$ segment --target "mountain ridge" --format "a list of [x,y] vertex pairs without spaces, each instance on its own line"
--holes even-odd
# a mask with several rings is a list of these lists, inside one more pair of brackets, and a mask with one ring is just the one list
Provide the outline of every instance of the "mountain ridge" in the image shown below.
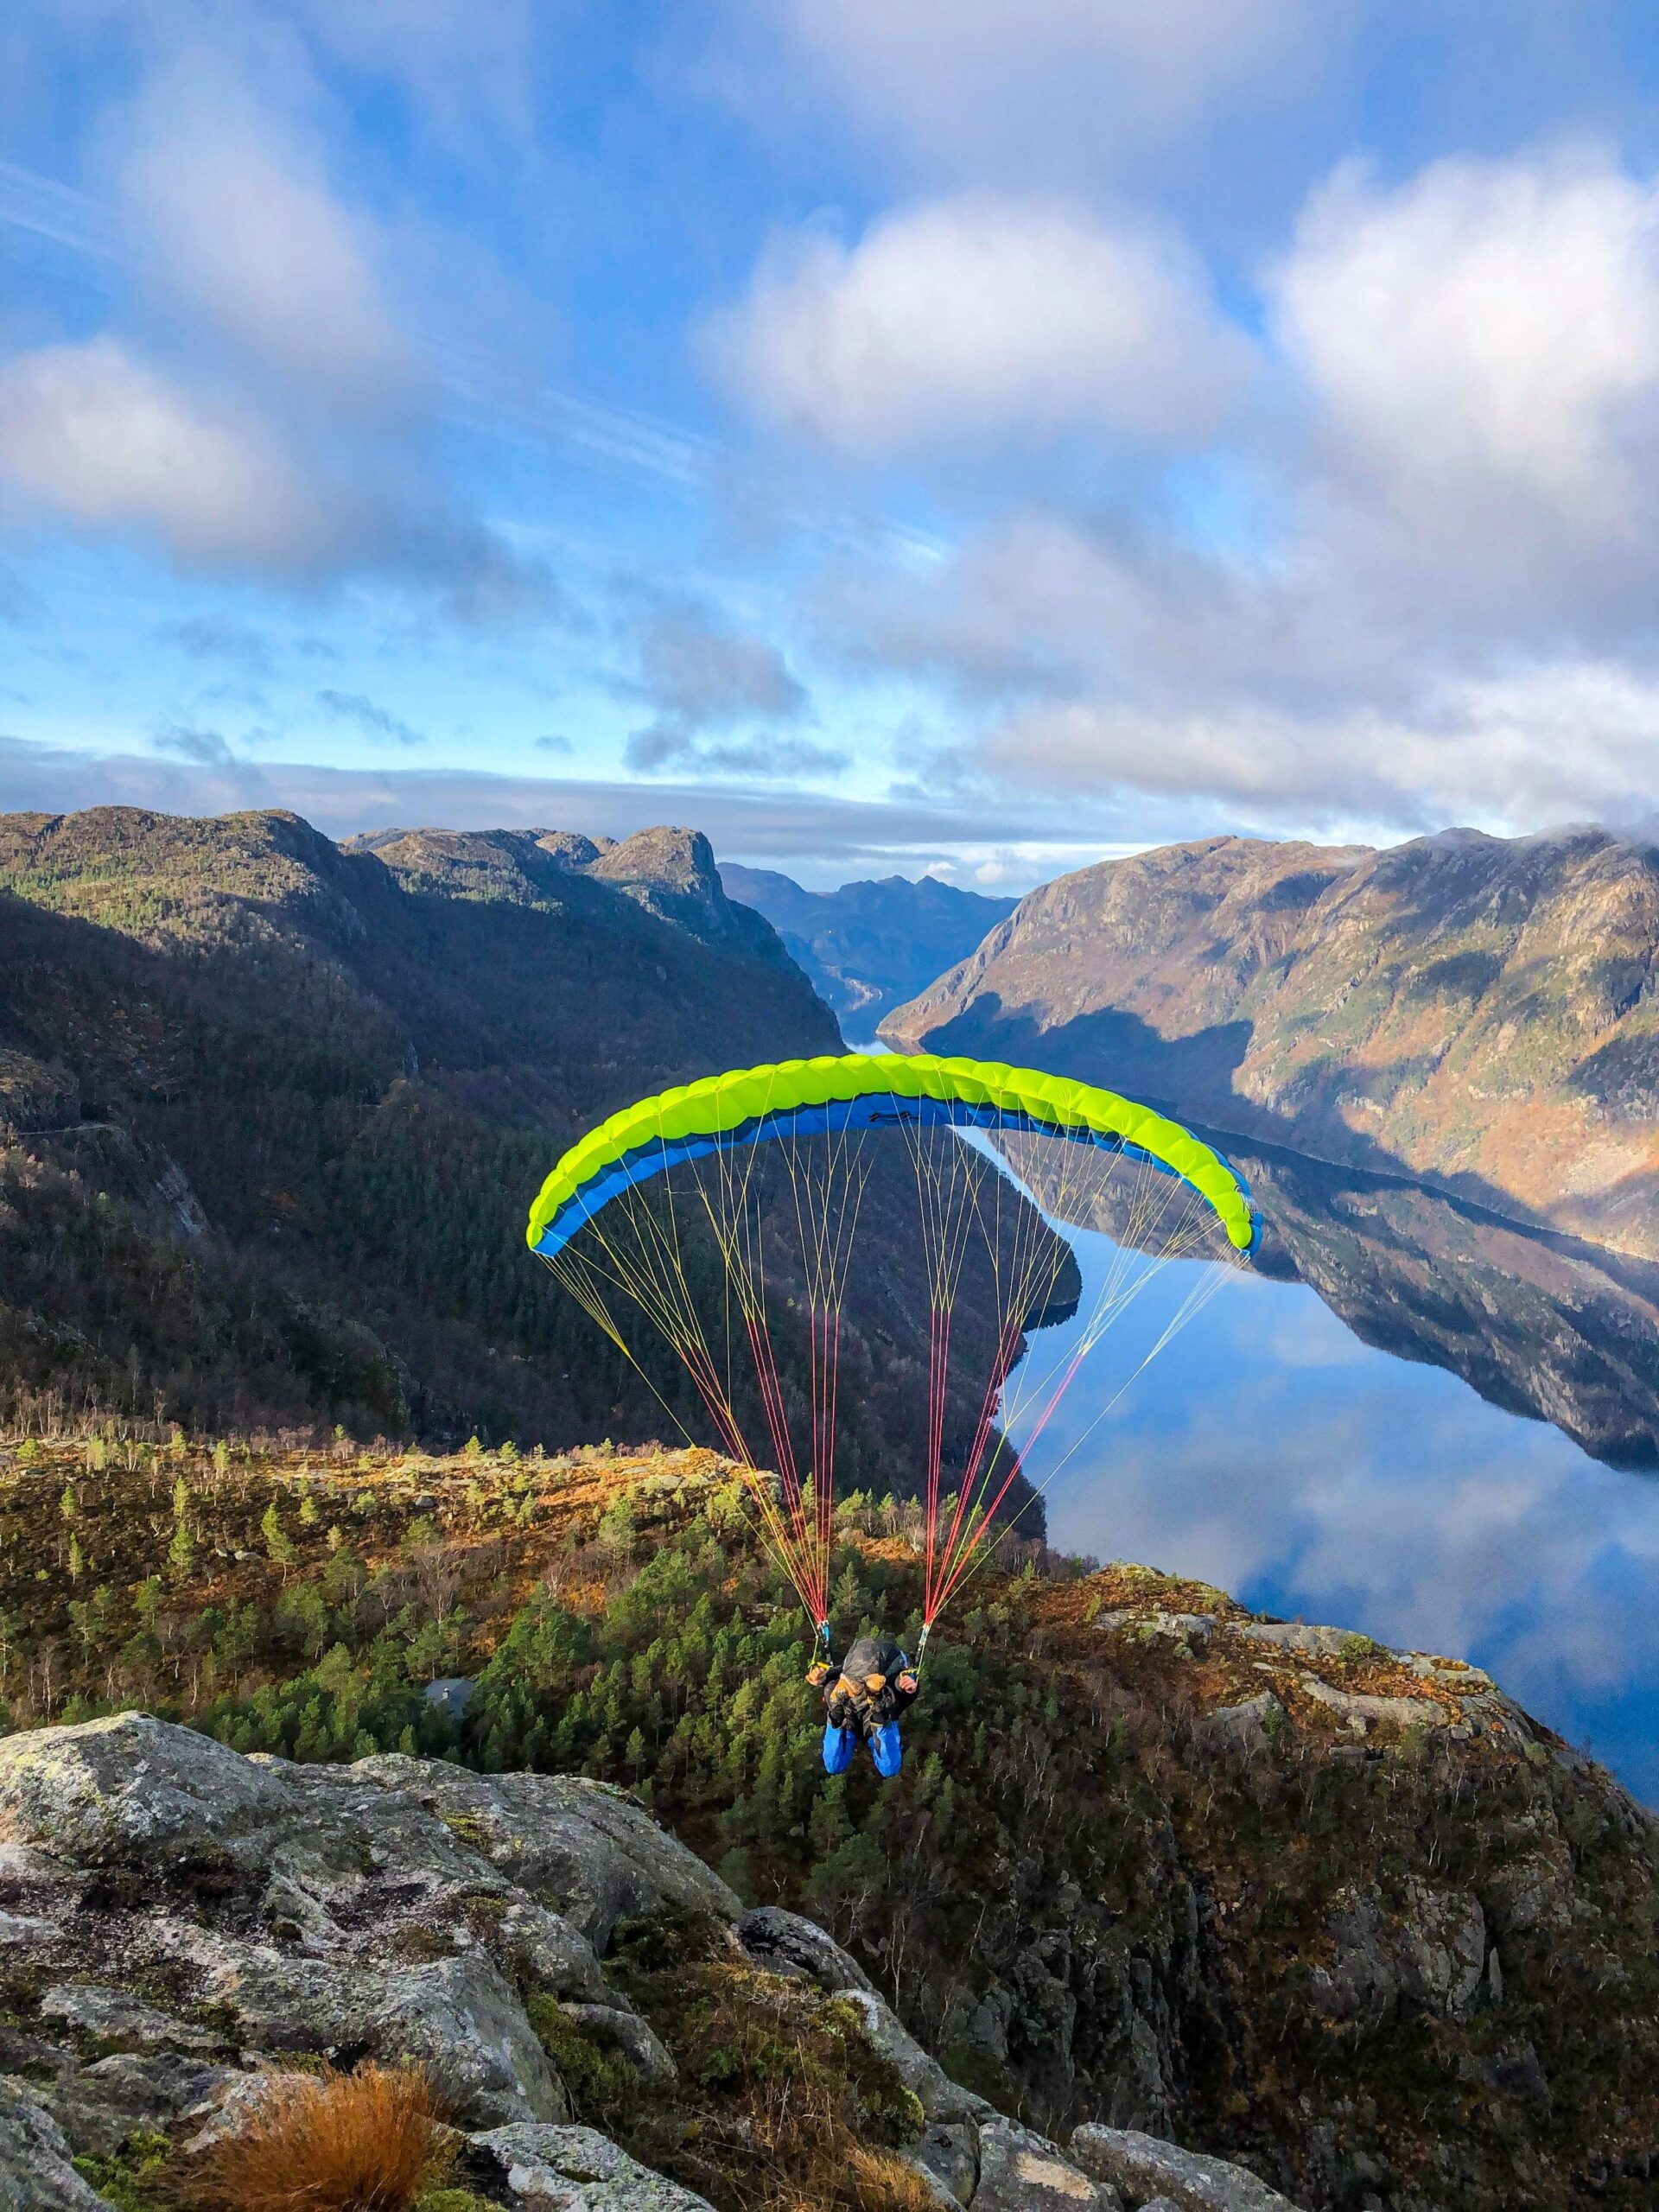
[[1215,1128],[1338,1163],[1416,1175],[1520,1221],[1546,1224],[1649,1258],[1659,1255],[1659,1005],[1654,972],[1659,935],[1659,852],[1643,841],[1586,826],[1510,841],[1459,830],[1381,850],[1218,837],[1098,864],[1035,890],[967,959],[882,1022],[882,1038],[899,1048],[956,1051],[1038,1062],[1160,1101]]
[[0,1115],[10,1126],[0,1219],[0,1334],[11,1396],[31,1388],[148,1413],[157,1391],[177,1416],[220,1427],[341,1421],[354,1429],[566,1433],[662,1418],[658,1402],[591,1344],[524,1255],[522,1219],[539,1176],[580,1129],[639,1092],[736,1060],[838,1048],[836,1025],[762,920],[724,900],[706,841],[690,830],[653,832],[606,851],[560,834],[404,832],[381,853],[335,844],[296,815],[276,811],[200,820],[105,808],[78,816],[0,817]]
[[828,1004],[860,1041],[869,1041],[883,1015],[971,950],[986,931],[1015,906],[1014,899],[968,892],[927,875],[914,880],[899,875],[846,883],[832,893],[811,893],[784,874],[725,862],[720,871],[728,894],[765,915]]

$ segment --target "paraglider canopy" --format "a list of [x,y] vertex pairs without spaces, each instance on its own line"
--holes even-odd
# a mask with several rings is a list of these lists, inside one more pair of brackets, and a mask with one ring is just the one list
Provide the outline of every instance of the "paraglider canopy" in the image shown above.
[[[1166,1262],[1190,1256],[1235,1261],[1254,1249],[1255,1222],[1247,1188],[1221,1154],[1178,1122],[1111,1090],[1028,1069],[958,1058],[848,1054],[732,1071],[645,1098],[608,1118],[559,1160],[531,1207],[527,1242],[631,1361],[629,1312],[669,1344],[688,1370],[719,1440],[748,1480],[769,1544],[818,1629],[826,1622],[832,1540],[841,1319],[860,1247],[860,1207],[880,1159],[897,1150],[916,1205],[911,1242],[924,1264],[929,1307],[925,1464],[920,1487],[926,1519],[925,1628],[985,1553],[1020,1462],[1007,1441],[1024,1330],[1052,1309],[1071,1253],[1051,1224],[1109,1231],[1115,1255],[1022,1442],[1027,1450],[1104,1329]],[[994,1348],[982,1376],[952,1371],[953,1309],[964,1280],[995,1308]],[[964,1396],[979,1408],[946,1470],[946,1402]],[[757,1405],[771,1442],[772,1471],[761,1472],[744,1431]],[[907,1233],[892,1217],[892,1181],[883,1184],[882,1236]],[[1196,1276],[1186,1307],[1203,1302],[1217,1276],[1211,1268]],[[700,1240],[719,1256],[714,1270],[686,1263]],[[1185,1308],[1153,1345],[1159,1351],[1186,1318]]]
[[1251,1249],[1255,1234],[1253,1212],[1243,1182],[1219,1154],[1174,1121],[1106,1089],[1000,1063],[920,1054],[907,1057],[851,1054],[789,1061],[716,1075],[642,1100],[614,1115],[569,1151],[547,1179],[531,1210],[527,1236],[531,1249],[550,1260],[615,1193],[696,1158],[786,1135],[897,1128],[947,1127],[1046,1135],[1141,1155],[1181,1177],[1210,1202],[1236,1249]]

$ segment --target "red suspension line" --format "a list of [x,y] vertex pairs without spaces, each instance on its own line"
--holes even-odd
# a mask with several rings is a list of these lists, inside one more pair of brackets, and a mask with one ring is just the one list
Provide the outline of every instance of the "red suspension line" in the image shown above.
[[839,1309],[814,1309],[809,1314],[812,1394],[814,1509],[819,1587],[827,1593],[834,1521],[834,1477],[840,1320]]
[[929,1606],[935,1577],[938,1542],[938,1529],[950,1327],[950,1311],[936,1301],[931,1306],[930,1321],[930,1372],[929,1421],[925,1475],[925,1610]]
[[976,1534],[951,1567],[938,1602],[941,1608],[961,1585],[998,1507],[1023,1469],[1023,1452],[1029,1450],[1039,1439],[1090,1347],[1086,1332],[1071,1356],[1039,1419],[1023,1446],[1013,1455],[1011,1467],[985,1509]]
[[817,1567],[805,1518],[802,1487],[788,1427],[787,1416],[770,1338],[760,1313],[752,1311],[746,1316],[750,1344],[798,1557],[802,1563],[798,1586],[819,1621],[823,1618],[825,1608],[822,1573]]
[[[706,1346],[696,1338],[684,1338],[677,1347],[697,1388],[709,1416],[732,1458],[753,1473],[755,1463]],[[810,1610],[816,1605],[816,1582],[796,1531],[786,1526],[774,1500],[760,1484],[751,1482],[750,1490],[759,1502],[763,1520],[784,1570]],[[814,1618],[823,1616],[819,1606]]]
[[949,1595],[950,1567],[992,1427],[996,1405],[1021,1338],[1019,1325],[1011,1318],[1004,1322],[987,1383],[973,1444],[965,1465],[949,1533],[939,1552],[937,1570],[931,1568],[925,1594],[925,1618],[929,1625]]

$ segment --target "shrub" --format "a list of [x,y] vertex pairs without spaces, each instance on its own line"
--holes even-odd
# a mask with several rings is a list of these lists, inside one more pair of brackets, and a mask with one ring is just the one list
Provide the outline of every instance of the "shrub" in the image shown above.
[[753,1968],[741,1958],[726,1931],[689,1912],[620,1923],[611,1955],[612,1971],[667,2046],[677,2064],[679,2082],[668,2101],[636,2094],[613,2116],[613,2128],[634,2156],[734,2212],[922,2212],[939,2201],[899,2152],[922,2133],[925,2114],[897,2072],[869,2044],[855,2006]]
[[639,2094],[639,2077],[630,2063],[619,2051],[604,2048],[565,2013],[550,1993],[532,1992],[525,2001],[526,2015],[564,2084],[577,2120],[607,2128]]
[[179,2195],[199,2212],[404,2212],[442,2181],[449,2155],[440,2139],[445,2109],[424,2072],[370,2064],[347,2075],[327,2070],[308,2078],[276,2077],[261,2099],[187,2170]]

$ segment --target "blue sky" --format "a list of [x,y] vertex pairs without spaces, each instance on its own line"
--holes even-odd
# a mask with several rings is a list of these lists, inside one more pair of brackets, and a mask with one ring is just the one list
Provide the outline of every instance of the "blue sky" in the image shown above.
[[721,852],[823,881],[899,868],[1001,889],[1128,846],[1224,830],[1379,841],[1468,820],[1502,832],[1646,813],[1658,798],[1659,41],[1649,7],[1479,0],[707,0],[620,7],[537,0],[13,0],[0,40],[0,807],[293,805],[335,832],[402,822],[541,823],[619,832],[665,817],[707,827]]

